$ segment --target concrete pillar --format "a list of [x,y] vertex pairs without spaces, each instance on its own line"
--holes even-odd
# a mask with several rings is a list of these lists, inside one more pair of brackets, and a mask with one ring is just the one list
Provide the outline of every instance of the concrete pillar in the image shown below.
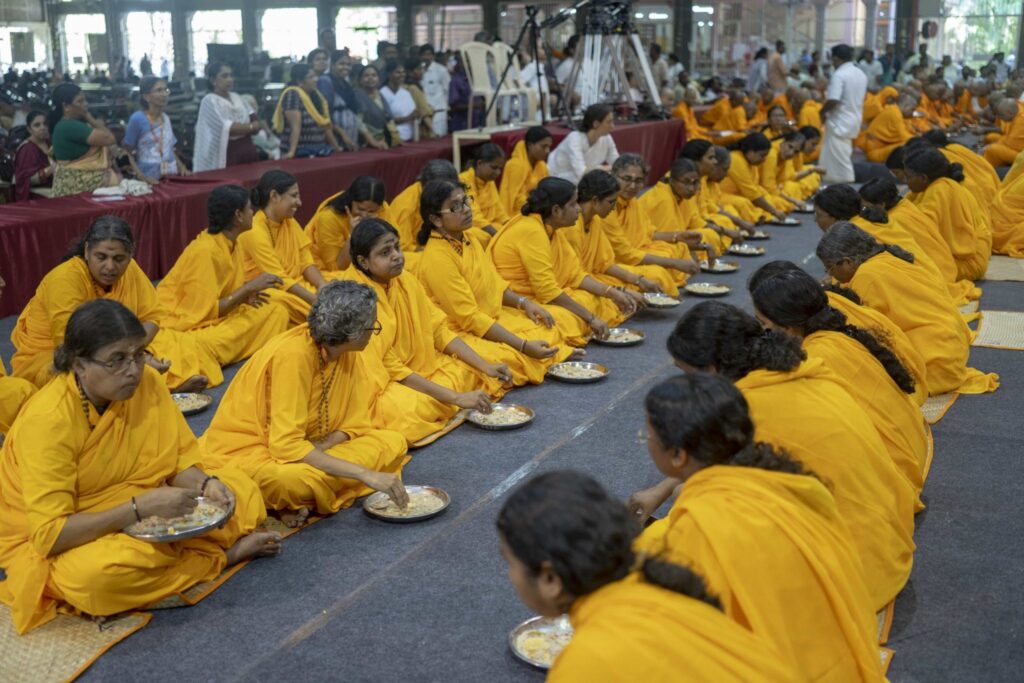
[[494,36],[499,37],[499,10],[497,2],[482,2],[483,15],[482,30],[489,32]]
[[243,42],[247,47],[250,52],[250,58],[253,52],[261,49],[261,37],[260,20],[261,14],[258,10],[256,0],[242,0],[242,24]]
[[896,53],[902,60],[914,47],[915,21],[914,3],[910,2],[898,2],[896,6],[896,16],[895,37]]
[[334,29],[336,16],[338,11],[338,6],[331,0],[319,0],[317,3],[317,32],[318,40],[320,31],[326,28]]
[[674,12],[673,25],[673,50],[688,72],[692,73],[694,61],[691,52],[691,44],[693,33],[693,0],[675,0],[673,7]]
[[[414,41],[414,17],[413,4],[412,0],[397,0],[396,5],[397,41],[405,46],[411,46]],[[486,9],[485,11],[485,26],[486,24]],[[495,9],[495,17],[498,15]],[[485,8],[489,3],[485,3]]]
[[174,66],[173,77],[178,80],[186,79],[192,67],[191,42],[191,33],[189,25],[190,12],[186,11],[179,3],[174,3],[171,12],[171,20],[172,38],[174,50]]
[[[111,68],[118,57],[127,57],[123,35],[123,28],[120,19],[120,11],[115,0],[105,0],[103,4],[103,10],[105,18],[106,37],[108,50],[108,62]],[[120,75],[109,74],[113,81]]]
[[828,0],[814,0],[816,13],[815,32],[815,48],[818,52],[820,57],[824,59],[825,46],[826,12],[828,4]]
[[878,4],[877,0],[862,0],[865,7],[865,15],[864,44],[867,49],[878,52],[876,44],[877,21],[878,15]]

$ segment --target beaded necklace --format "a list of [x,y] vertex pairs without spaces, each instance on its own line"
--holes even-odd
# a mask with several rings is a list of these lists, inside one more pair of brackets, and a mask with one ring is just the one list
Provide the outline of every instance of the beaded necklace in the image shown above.
[[319,371],[321,382],[321,393],[318,411],[318,424],[320,433],[315,440],[323,440],[328,434],[328,406],[330,390],[338,374],[338,365],[336,363],[330,376],[325,378],[325,369],[327,364],[321,354],[320,359]]
[[93,430],[95,426],[91,423],[91,414],[89,408],[89,400],[85,393],[77,374],[75,380],[78,390],[80,398],[80,402],[90,430]]
[[433,228],[429,237],[432,239],[440,239],[446,241],[455,250],[458,255],[463,256],[463,247],[468,242],[463,238],[454,238]]

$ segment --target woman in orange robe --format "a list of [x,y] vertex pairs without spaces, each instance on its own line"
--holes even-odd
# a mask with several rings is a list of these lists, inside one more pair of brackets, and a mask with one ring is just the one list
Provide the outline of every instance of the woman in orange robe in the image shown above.
[[418,261],[419,246],[416,241],[416,236],[422,223],[420,216],[420,200],[423,187],[432,180],[445,180],[455,183],[459,182],[458,172],[449,160],[442,159],[432,159],[425,164],[416,181],[401,192],[390,205],[390,220],[399,234],[402,252],[406,254],[407,268],[411,272],[415,272]]
[[[3,441],[3,435],[8,432],[21,407],[36,390],[36,386],[27,380],[21,378],[8,376],[6,366],[0,358],[0,446]],[[0,277],[0,298],[6,285],[2,277]]]
[[1024,174],[1019,174],[1008,184],[1001,185],[990,207],[993,242],[993,252],[1017,258],[1024,258]]
[[[22,634],[55,618],[59,609],[101,617],[143,608],[218,576],[225,567],[257,556],[278,554],[280,535],[256,530],[266,517],[258,488],[242,472],[231,469],[203,471],[200,447],[158,373],[145,365],[146,331],[139,319],[119,302],[101,299],[85,302],[71,314],[54,361],[59,374],[27,402],[5,441],[0,459],[0,564],[7,574],[0,586],[0,601],[10,606],[14,628]],[[152,543],[129,536],[121,530],[152,516],[171,518],[191,513],[202,495],[230,514],[222,528],[179,542]]]
[[385,200],[386,188],[382,180],[373,176],[357,176],[346,190],[330,197],[322,202],[304,229],[315,265],[323,272],[346,271],[351,264],[348,241],[355,225],[364,218],[381,217],[388,221],[390,213],[388,204]]
[[904,164],[907,184],[911,192],[908,197],[924,213],[936,223],[956,262],[959,279],[976,280],[984,276],[991,255],[992,237],[988,212],[981,207],[982,198],[976,198],[962,185],[964,174],[960,164],[950,164],[938,150],[924,145],[905,149]]
[[554,318],[567,342],[574,346],[584,346],[592,334],[604,338],[609,328],[617,325],[637,311],[633,298],[609,284],[602,284],[584,270],[577,254],[565,234],[565,229],[576,225],[579,213],[575,185],[563,179],[546,177],[531,193],[519,216],[511,220],[492,240],[488,247],[488,252],[501,275],[515,292],[540,302]]
[[546,161],[551,150],[553,138],[548,130],[540,126],[533,126],[527,130],[524,139],[516,143],[504,168],[499,189],[499,196],[509,218],[518,216],[530,193],[542,179],[548,177],[549,173]]
[[745,232],[753,232],[755,228],[754,224],[727,210],[722,204],[722,194],[719,182],[727,175],[727,169],[718,168],[722,162],[728,165],[729,159],[728,152],[721,148],[725,155],[720,159],[715,146],[709,142],[702,140],[691,140],[686,143],[680,151],[678,159],[688,159],[696,165],[700,178],[700,185],[695,195],[697,212],[707,227],[711,228],[722,236],[734,241],[743,241]]
[[869,608],[878,611],[894,599],[909,577],[915,545],[913,539],[916,492],[895,465],[869,416],[846,391],[820,358],[807,359],[798,340],[778,330],[764,330],[756,319],[732,306],[718,302],[702,302],[681,317],[667,345],[677,365],[686,372],[712,372],[732,380],[750,405],[750,413],[757,431],[756,439],[783,448],[833,486],[836,505],[849,530],[863,568],[870,599]]
[[[820,358],[835,375],[843,387],[869,415],[896,466],[919,496],[924,484],[923,468],[928,451],[928,436],[921,410],[911,397],[916,387],[915,379],[896,354],[870,331],[853,326],[841,312],[832,308],[819,282],[801,269],[782,269],[774,263],[770,263],[757,271],[747,282],[757,316],[767,328],[778,328],[801,339],[809,359]],[[918,510],[924,508],[917,499]]]
[[914,95],[903,93],[895,104],[888,104],[883,107],[880,114],[873,119],[865,132],[866,141],[863,147],[869,162],[882,163],[894,149],[906,143],[912,136],[912,132],[908,129],[906,121],[912,117],[918,101]]
[[[508,565],[509,578],[526,607],[546,617],[556,618],[567,612],[574,631],[571,642],[561,651],[546,678],[551,683],[570,683],[599,680],[611,683],[681,680],[727,683],[774,683],[794,679],[765,636],[757,636],[722,613],[720,601],[705,590],[703,580],[689,568],[686,560],[674,565],[664,559],[639,555],[631,546],[638,527],[624,506],[588,475],[572,470],[539,475],[512,491],[498,515],[497,526],[502,556]],[[543,529],[532,521],[541,518],[548,521]]]
[[492,143],[485,143],[476,150],[469,169],[459,175],[459,179],[465,185],[468,199],[473,205],[473,223],[468,234],[474,235],[484,248],[490,239],[510,218],[501,199],[496,182],[501,175],[506,164],[505,155],[501,148]]
[[275,289],[267,290],[272,299],[287,307],[292,325],[304,322],[316,293],[326,282],[325,275],[314,262],[310,241],[294,217],[301,204],[298,182],[292,174],[279,170],[272,170],[263,174],[253,193],[253,206],[258,210],[253,219],[253,228],[239,237],[237,244],[242,253],[245,266],[245,278],[252,279],[266,273],[276,276],[280,282]]
[[959,143],[951,142],[943,131],[936,129],[923,133],[922,137],[936,147],[950,163],[959,163],[963,168],[965,177],[963,183],[966,188],[977,198],[988,198],[994,196],[999,188],[1001,181],[993,166],[979,154]]
[[879,243],[875,238],[850,223],[838,223],[829,230],[818,244],[816,252],[831,276],[841,283],[847,283],[860,297],[864,303],[886,315],[904,331],[925,358],[929,393],[933,396],[955,391],[966,394],[992,392],[1000,385],[998,375],[986,374],[967,366],[970,348],[971,334],[959,311],[948,297],[934,289],[932,276],[914,262],[914,256],[898,247]]
[[731,153],[731,163],[727,178],[722,183],[722,189],[725,194],[739,196],[753,203],[757,208],[779,220],[785,219],[785,213],[773,200],[772,196],[767,193],[761,183],[760,168],[772,150],[771,144],[767,137],[759,133],[754,133],[745,137],[739,142],[738,149]]
[[680,483],[680,492],[667,517],[647,528],[635,545],[652,556],[687,566],[706,579],[708,591],[719,598],[727,615],[753,634],[772,644],[797,681],[884,681],[878,659],[877,632],[871,593],[858,558],[859,546],[848,530],[841,503],[829,491],[830,482],[814,465],[775,443],[761,441],[762,425],[758,423],[758,411],[728,379],[711,374],[695,373],[666,380],[652,389],[645,399],[649,457],[667,480],[653,489],[633,495],[631,506],[642,519]]

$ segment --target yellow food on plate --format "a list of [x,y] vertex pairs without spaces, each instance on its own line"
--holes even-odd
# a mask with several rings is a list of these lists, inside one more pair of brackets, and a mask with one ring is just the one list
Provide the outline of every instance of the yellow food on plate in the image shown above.
[[695,294],[724,294],[731,291],[728,286],[702,282],[700,283],[692,283],[685,286],[685,291]]
[[549,373],[558,377],[569,379],[593,379],[601,377],[605,374],[598,369],[581,366],[565,364],[555,364],[549,369]]
[[189,531],[211,524],[219,520],[224,514],[223,508],[208,502],[201,502],[187,515],[171,518],[165,518],[154,516],[149,516],[130,526],[125,530],[132,534],[148,536],[153,535],[157,536],[172,535]]
[[649,304],[656,306],[674,306],[680,304],[679,300],[667,295],[655,293],[645,293],[644,297]]
[[629,330],[616,328],[610,331],[606,341],[621,343],[635,342],[643,339],[643,336]]
[[171,395],[180,410],[185,411],[201,409],[210,403],[210,397],[204,394],[192,393],[177,393]]
[[381,495],[379,499],[370,503],[368,507],[376,514],[383,516],[400,518],[427,515],[444,507],[444,502],[430,491],[410,491],[408,504],[405,509],[399,508],[387,495]]
[[520,635],[516,642],[517,647],[524,656],[540,665],[550,667],[564,648],[568,645],[573,635],[572,631],[551,631],[529,630]]
[[484,413],[477,411],[471,411],[469,418],[471,421],[484,426],[509,426],[521,424],[528,422],[531,418],[528,414],[516,407],[508,406],[492,406],[492,411],[489,413]]

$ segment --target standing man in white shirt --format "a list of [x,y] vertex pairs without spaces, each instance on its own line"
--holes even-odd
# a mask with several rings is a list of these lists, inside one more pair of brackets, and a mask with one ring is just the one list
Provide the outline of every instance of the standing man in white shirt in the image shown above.
[[421,85],[428,103],[433,109],[435,113],[432,120],[432,127],[438,138],[448,134],[448,116],[449,88],[451,80],[451,76],[446,66],[439,63],[435,60],[435,52],[431,44],[423,44],[419,50],[419,57],[427,66],[421,81]]
[[850,183],[855,181],[855,173],[851,158],[853,141],[860,132],[863,115],[863,106],[867,88],[867,76],[853,64],[854,50],[850,45],[841,44],[832,49],[833,72],[826,93],[826,101],[820,113],[825,128],[819,164],[825,168],[824,183]]
[[874,51],[866,49],[861,52],[861,57],[856,66],[864,73],[868,80],[868,87],[877,87],[881,85],[881,80],[884,73],[884,68],[880,62],[874,58]]

